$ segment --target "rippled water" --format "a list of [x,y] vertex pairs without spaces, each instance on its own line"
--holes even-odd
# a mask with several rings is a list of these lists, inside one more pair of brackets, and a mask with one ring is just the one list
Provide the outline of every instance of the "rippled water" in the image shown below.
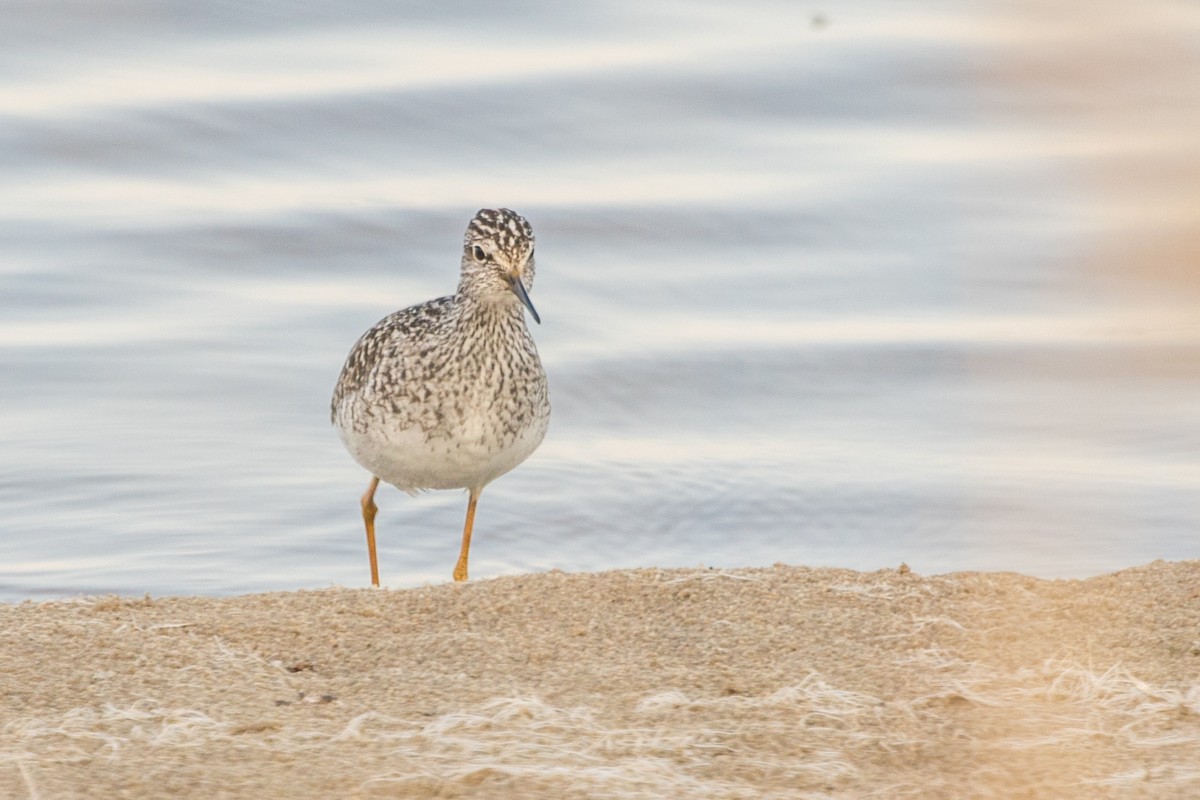
[[[1077,577],[1161,558],[1195,558],[1200,510],[1200,72],[1200,10],[1164,1],[1145,6],[912,3],[591,4],[574,10],[552,3],[304,8],[137,2],[17,5],[0,28],[0,600],[89,593],[220,594],[368,582],[358,499],[369,477],[346,456],[328,421],[328,396],[349,345],[386,312],[454,289],[462,228],[479,206],[508,205],[529,217],[539,238],[536,336],[551,380],[554,420],[542,450],[483,494],[472,553],[473,577],[546,569],[793,563],[872,569],[906,562],[921,573],[980,568]],[[466,499],[454,491],[411,498],[390,488],[378,495],[381,575],[392,587],[449,579]]]

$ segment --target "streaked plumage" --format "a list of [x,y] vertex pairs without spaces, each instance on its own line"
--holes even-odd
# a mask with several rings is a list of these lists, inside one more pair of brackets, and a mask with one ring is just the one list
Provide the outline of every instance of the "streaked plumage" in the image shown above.
[[470,491],[467,526],[455,579],[464,580],[474,507],[482,488],[526,459],[542,441],[548,427],[550,411],[546,379],[536,348],[525,321],[525,308],[538,320],[527,293],[534,281],[534,237],[528,222],[510,209],[483,209],[471,220],[465,235],[460,280],[456,293],[392,313],[366,332],[351,349],[332,396],[331,417],[352,457],[374,476],[362,503],[372,561],[372,581],[378,584],[373,545],[374,489],[380,479],[412,494],[420,490],[465,488]]

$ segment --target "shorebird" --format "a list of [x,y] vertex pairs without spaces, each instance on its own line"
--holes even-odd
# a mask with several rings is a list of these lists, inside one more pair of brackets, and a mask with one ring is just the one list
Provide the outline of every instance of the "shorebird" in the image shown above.
[[536,323],[541,321],[529,296],[535,274],[533,230],[526,219],[504,208],[480,210],[469,223],[465,235],[457,292],[394,312],[364,333],[350,350],[332,396],[331,419],[352,457],[373,476],[361,500],[373,586],[379,586],[374,524],[377,508],[373,497],[381,480],[413,495],[422,490],[466,488],[469,496],[460,553],[452,575],[457,582],[467,580],[469,550],[477,501],[484,487],[522,462],[540,445],[549,426],[550,409],[546,376],[525,319],[526,309]]

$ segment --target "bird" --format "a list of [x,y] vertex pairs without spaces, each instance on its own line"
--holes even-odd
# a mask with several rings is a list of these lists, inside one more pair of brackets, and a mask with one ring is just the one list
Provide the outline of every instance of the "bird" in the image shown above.
[[459,557],[452,573],[455,581],[467,581],[469,551],[477,502],[485,486],[525,461],[543,441],[549,425],[550,405],[547,379],[524,313],[541,322],[529,294],[535,277],[535,238],[529,221],[509,208],[480,209],[469,222],[464,236],[459,281],[455,293],[396,311],[366,331],[351,348],[332,394],[330,418],[352,458],[372,475],[360,502],[366,534],[372,586],[380,586],[375,541],[375,492],[382,480],[410,494],[428,490],[467,489],[468,501]]

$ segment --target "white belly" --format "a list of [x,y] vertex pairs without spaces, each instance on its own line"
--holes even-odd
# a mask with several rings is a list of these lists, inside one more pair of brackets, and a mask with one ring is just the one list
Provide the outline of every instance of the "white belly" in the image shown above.
[[548,427],[548,416],[537,424],[526,427],[511,438],[501,436],[481,419],[464,421],[451,438],[428,437],[421,427],[398,428],[382,420],[361,433],[338,426],[344,444],[357,462],[380,479],[410,493],[426,489],[482,488],[488,483],[519,465],[540,445]]

